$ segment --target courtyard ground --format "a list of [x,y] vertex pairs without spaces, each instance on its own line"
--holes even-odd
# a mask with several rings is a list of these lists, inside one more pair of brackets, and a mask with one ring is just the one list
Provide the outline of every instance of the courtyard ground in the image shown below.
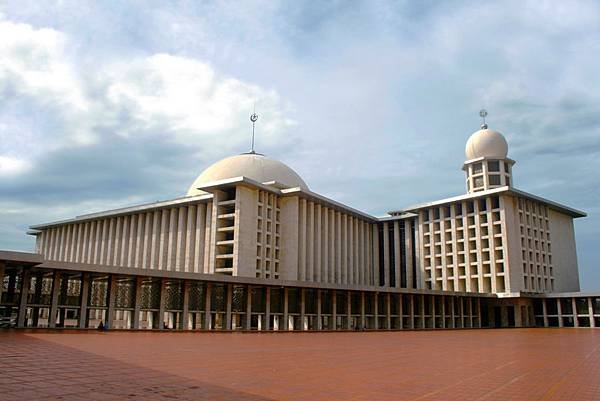
[[600,329],[501,329],[496,330],[458,330],[414,332],[281,333],[212,333],[88,332],[36,332],[0,331],[0,400],[212,400],[369,400],[505,400],[600,400]]

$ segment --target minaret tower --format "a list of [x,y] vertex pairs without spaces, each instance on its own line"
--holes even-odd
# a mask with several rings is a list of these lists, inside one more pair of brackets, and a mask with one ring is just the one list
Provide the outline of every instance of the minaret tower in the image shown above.
[[512,167],[515,161],[507,157],[508,151],[508,145],[503,135],[496,131],[488,128],[485,119],[487,115],[487,111],[481,110],[480,115],[483,119],[483,123],[481,129],[472,134],[467,142],[465,150],[466,159],[462,168],[466,174],[466,185],[468,193],[472,193],[505,186],[512,186]]

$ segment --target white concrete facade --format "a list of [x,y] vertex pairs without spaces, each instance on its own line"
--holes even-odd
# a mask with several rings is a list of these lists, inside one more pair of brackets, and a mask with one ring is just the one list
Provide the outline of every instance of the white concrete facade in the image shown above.
[[201,174],[183,198],[78,217],[70,220],[30,227],[37,238],[37,250],[46,260],[160,271],[211,274],[354,286],[372,286],[497,294],[571,292],[579,290],[573,219],[586,214],[515,189],[512,180],[513,161],[507,157],[508,148],[502,135],[485,127],[470,137],[466,153],[467,194],[411,207],[377,218],[311,192],[305,182],[288,166],[255,153],[239,155],[214,164]]

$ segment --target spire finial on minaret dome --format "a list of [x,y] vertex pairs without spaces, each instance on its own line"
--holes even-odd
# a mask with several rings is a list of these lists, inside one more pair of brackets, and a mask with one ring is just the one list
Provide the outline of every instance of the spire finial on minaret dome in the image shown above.
[[255,138],[255,124],[258,119],[258,115],[255,111],[255,104],[253,112],[250,117],[250,121],[252,122],[252,133],[251,150],[252,151],[248,152],[253,154],[256,153],[254,148]]
[[487,110],[483,109],[481,109],[479,113],[480,117],[482,117],[483,121],[483,124],[481,125],[481,129],[487,129],[488,127],[486,123],[486,117],[488,114]]

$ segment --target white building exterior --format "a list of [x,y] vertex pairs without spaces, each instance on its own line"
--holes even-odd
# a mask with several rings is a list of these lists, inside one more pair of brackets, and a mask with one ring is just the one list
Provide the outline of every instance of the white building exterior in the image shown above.
[[69,220],[31,226],[31,233],[37,236],[36,252],[49,261],[155,271],[195,273],[354,286],[440,290],[454,292],[492,293],[507,296],[529,293],[578,292],[579,286],[573,220],[585,213],[515,189],[512,177],[513,160],[508,158],[508,144],[500,133],[484,126],[467,141],[465,164],[467,194],[398,210],[380,219],[312,192],[300,176],[283,163],[252,152],[227,158],[208,167],[192,184],[186,196],[173,200],[80,216]]

